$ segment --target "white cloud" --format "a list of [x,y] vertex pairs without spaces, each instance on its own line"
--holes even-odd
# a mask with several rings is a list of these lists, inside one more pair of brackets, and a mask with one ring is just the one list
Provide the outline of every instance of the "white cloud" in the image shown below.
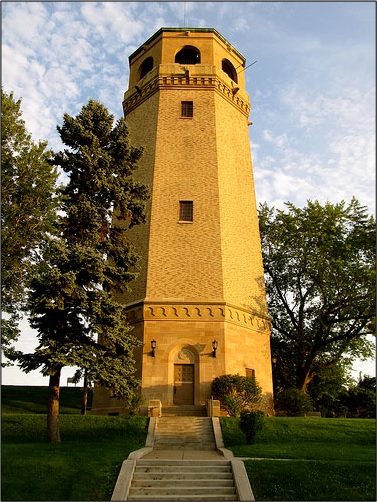
[[55,126],[62,123],[64,113],[76,115],[89,98],[98,99],[118,118],[122,113],[123,94],[128,85],[128,56],[162,26],[182,27],[185,21],[188,26],[214,27],[251,62],[259,60],[245,75],[252,102],[250,134],[257,200],[283,209],[286,200],[300,206],[305,205],[307,199],[335,202],[355,196],[373,212],[375,207],[375,30],[373,5],[329,2],[161,2],[4,2],[2,6],[2,84],[7,92],[13,90],[16,98],[22,97],[23,118],[34,139],[48,139],[50,147],[59,150],[62,146]]
[[254,163],[254,168],[257,172],[256,179],[257,195],[274,204],[285,196],[284,200],[303,206],[308,198],[334,202],[342,200],[349,201],[354,194],[361,203],[367,205],[371,213],[375,213],[375,193],[374,189],[375,171],[375,101],[374,86],[371,80],[348,82],[348,86],[339,86],[338,82],[329,81],[320,87],[312,86],[301,76],[286,81],[285,85],[275,86],[277,92],[259,91],[255,94],[259,106],[253,111],[257,116],[261,115],[261,125],[268,123],[268,128],[262,128],[255,139],[258,144],[258,162]]
[[288,137],[286,133],[280,134],[282,135],[273,136],[272,132],[270,130],[266,129],[265,129],[262,134],[263,134],[263,138],[267,141],[274,144],[277,148],[285,150],[284,149],[288,146],[289,142]]

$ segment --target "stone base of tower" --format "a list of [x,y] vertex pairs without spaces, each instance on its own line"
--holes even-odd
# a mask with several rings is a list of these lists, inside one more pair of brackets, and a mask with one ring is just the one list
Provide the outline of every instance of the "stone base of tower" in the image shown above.
[[[132,306],[127,317],[134,328],[133,334],[144,343],[135,356],[137,360],[137,372],[142,384],[143,409],[145,410],[149,400],[159,399],[163,405],[185,406],[190,405],[204,405],[211,396],[211,384],[215,377],[227,374],[238,374],[242,376],[254,376],[263,391],[263,407],[268,414],[273,413],[273,398],[270,344],[270,323],[267,318],[253,314],[245,310],[222,303],[203,304],[199,303],[164,303],[147,302]],[[92,413],[101,414],[127,413],[123,402],[109,398],[109,392],[97,387],[94,392]],[[216,341],[217,349],[213,350],[213,341]],[[157,346],[152,350],[152,340]]]

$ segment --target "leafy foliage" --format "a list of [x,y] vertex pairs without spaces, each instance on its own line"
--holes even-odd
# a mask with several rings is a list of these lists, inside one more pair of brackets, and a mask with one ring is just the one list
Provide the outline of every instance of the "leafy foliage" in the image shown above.
[[238,375],[239,374],[233,375],[228,374],[217,377],[212,381],[211,391],[214,398],[220,400],[222,407],[224,407],[230,416],[239,417],[242,410],[254,410],[260,404],[262,393],[262,389],[257,383],[255,378],[246,377]]
[[307,392],[311,399],[315,410],[321,412],[322,417],[345,416],[346,409],[340,399],[340,395],[347,392],[349,387],[353,385],[353,380],[349,375],[350,365],[342,361],[331,366],[319,368],[313,378],[308,385]]
[[263,429],[265,415],[263,411],[259,410],[253,411],[242,410],[240,416],[240,420],[239,424],[240,428],[245,435],[247,444],[253,444],[257,433]]
[[30,312],[30,325],[38,331],[39,344],[34,354],[19,354],[19,365],[27,371],[41,367],[43,374],[50,375],[50,389],[56,388],[52,401],[58,400],[60,371],[63,366],[77,366],[85,372],[88,381],[98,383],[112,390],[112,395],[130,401],[139,384],[135,376],[133,352],[140,343],[132,334],[126,322],[125,307],[116,297],[128,288],[128,283],[134,278],[137,255],[127,240],[127,228],[144,222],[144,206],[149,194],[145,186],[133,181],[132,174],[142,153],[142,149],[132,147],[129,143],[127,130],[124,119],[119,119],[113,127],[113,116],[98,102],[90,100],[75,119],[65,114],[63,126],[58,128],[62,140],[69,148],[54,155],[53,164],[69,175],[69,182],[62,190],[62,213],[57,224],[57,232],[44,248],[44,262],[40,264],[31,285],[28,305]]
[[317,201],[308,201],[307,206],[301,209],[287,202],[287,212],[271,209],[265,204],[259,207],[259,216],[267,295],[273,329],[271,342],[273,356],[276,361],[274,375],[275,390],[293,387],[305,391],[309,383],[322,367],[330,367],[337,363],[357,357],[368,357],[372,355],[372,345],[366,335],[375,334],[375,221],[355,198],[347,206],[345,202],[321,205]]
[[34,265],[39,259],[39,249],[52,227],[56,217],[57,200],[55,190],[57,171],[49,162],[52,154],[47,148],[47,142],[34,143],[21,117],[21,99],[16,102],[12,91],[8,94],[2,88],[1,95],[2,102],[1,115],[1,174],[2,178],[1,191],[1,244],[2,278],[1,285],[2,311],[8,315],[2,322],[2,345],[4,356],[10,357],[14,354],[13,343],[19,336],[18,323],[25,307],[24,303],[25,293]]
[[310,396],[295,388],[288,388],[290,389],[281,390],[277,395],[275,399],[275,409],[278,414],[283,414],[286,416],[299,416],[313,410],[312,402],[311,401]]
[[358,383],[355,385],[350,386],[348,390],[341,393],[339,399],[344,409],[342,409],[344,416],[358,418],[376,418],[376,377],[372,377],[366,376],[362,377],[360,376]]

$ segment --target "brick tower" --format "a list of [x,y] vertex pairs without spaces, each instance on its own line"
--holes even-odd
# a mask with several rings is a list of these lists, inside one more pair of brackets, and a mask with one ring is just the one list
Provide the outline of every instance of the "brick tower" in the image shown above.
[[[142,391],[145,405],[151,399],[160,399],[163,405],[203,405],[210,396],[210,385],[215,377],[226,374],[254,375],[263,390],[266,408],[270,408],[272,400],[272,378],[270,344],[270,327],[264,285],[262,259],[248,131],[250,104],[244,81],[245,58],[222,36],[214,29],[198,28],[161,28],[129,57],[130,68],[129,89],[125,92],[123,106],[132,145],[145,147],[136,176],[151,188],[147,224],[131,228],[129,235],[141,257],[139,278],[130,284],[132,291],[121,298],[128,306],[128,317],[143,345],[137,355],[137,370],[142,382]],[[95,392],[93,412],[121,412],[119,405]]]

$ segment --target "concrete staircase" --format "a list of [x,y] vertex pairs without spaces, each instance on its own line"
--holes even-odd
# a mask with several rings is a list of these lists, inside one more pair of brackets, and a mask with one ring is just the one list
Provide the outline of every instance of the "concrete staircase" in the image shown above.
[[162,416],[158,420],[155,432],[154,444],[153,446],[154,450],[216,450],[216,447],[211,418],[205,417],[183,416],[166,417]]
[[170,405],[164,405],[162,408],[162,416],[191,416],[206,417],[207,415],[206,406],[182,405],[178,406]]
[[224,501],[253,501],[254,497],[251,489],[246,470],[242,461],[234,458],[233,454],[224,448],[219,420],[215,418],[188,416],[150,417],[148,433],[145,447],[131,453],[122,465],[111,500],[116,501],[124,500],[167,501],[201,500]]
[[136,465],[127,500],[196,500],[233,501],[238,499],[233,477],[231,462],[227,460],[182,460],[178,461],[164,460],[146,460],[140,459]]

